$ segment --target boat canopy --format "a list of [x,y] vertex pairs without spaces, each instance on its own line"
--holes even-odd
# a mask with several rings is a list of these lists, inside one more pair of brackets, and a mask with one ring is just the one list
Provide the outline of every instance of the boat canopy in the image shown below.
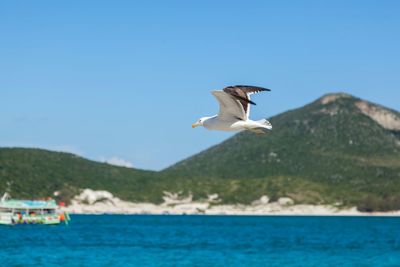
[[0,201],[0,208],[13,209],[56,209],[59,207],[58,206],[55,200],[40,201],[30,200],[15,200],[11,199],[11,200]]

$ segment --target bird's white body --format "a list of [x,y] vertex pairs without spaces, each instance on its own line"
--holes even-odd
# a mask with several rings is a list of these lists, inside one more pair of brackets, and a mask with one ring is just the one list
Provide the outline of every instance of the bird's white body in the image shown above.
[[216,90],[211,92],[219,102],[220,108],[219,114],[212,117],[204,117],[198,120],[192,127],[202,126],[209,130],[228,131],[236,131],[249,130],[258,133],[263,133],[263,130],[271,130],[272,126],[268,120],[264,119],[257,121],[249,120],[250,108],[250,104],[256,104],[250,100],[250,95],[257,92],[269,90],[264,88],[247,86],[231,86],[233,87],[228,87],[223,90]]
[[246,121],[234,119],[228,119],[222,118],[217,115],[212,117],[205,119],[202,126],[209,130],[226,131],[233,131],[231,132],[246,130],[250,130],[254,129],[263,128],[268,130],[272,128],[265,124],[261,121],[260,122],[251,120],[246,120]]

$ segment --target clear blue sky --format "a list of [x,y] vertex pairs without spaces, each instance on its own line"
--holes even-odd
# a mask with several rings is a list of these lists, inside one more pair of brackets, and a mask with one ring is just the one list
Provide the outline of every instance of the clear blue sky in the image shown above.
[[305,104],[329,92],[343,91],[400,110],[400,1],[318,1],[118,1],[30,1],[5,0],[0,2],[0,146],[26,146],[71,151],[94,160],[122,159],[131,162],[134,167],[149,169],[160,169],[230,137],[227,133],[209,132],[203,129],[191,129],[191,124],[201,116],[216,114],[218,107],[209,91],[233,84],[251,84],[274,89],[271,93],[255,96],[258,105],[251,114],[256,119],[270,116]]

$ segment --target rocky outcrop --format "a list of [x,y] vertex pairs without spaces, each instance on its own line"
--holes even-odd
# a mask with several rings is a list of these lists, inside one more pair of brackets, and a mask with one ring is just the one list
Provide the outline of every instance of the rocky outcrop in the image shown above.
[[[329,205],[294,205],[294,201],[289,198],[281,198],[276,202],[270,202],[269,196],[263,196],[249,205],[235,204],[237,205],[226,205],[216,204],[219,200],[218,195],[211,195],[206,199],[202,201],[194,201],[190,197],[183,197],[181,193],[164,192],[164,196],[167,201],[159,205],[148,203],[136,203],[124,201],[115,197],[110,193],[106,191],[97,191],[89,189],[85,189],[79,195],[75,197],[70,206],[64,208],[65,211],[77,214],[168,214],[181,215],[185,214],[224,215],[364,215],[355,208],[341,209],[335,206]],[[384,215],[399,216],[400,212],[393,212],[389,213],[377,213],[377,215]]]
[[355,103],[355,104],[360,111],[364,114],[372,119],[384,128],[393,131],[400,131],[400,116],[397,114],[389,110],[379,106],[363,101],[359,101]]
[[344,98],[351,98],[352,96],[348,94],[344,93],[334,93],[332,94],[328,94],[320,98],[320,102],[324,105],[328,104],[337,100],[337,99]]

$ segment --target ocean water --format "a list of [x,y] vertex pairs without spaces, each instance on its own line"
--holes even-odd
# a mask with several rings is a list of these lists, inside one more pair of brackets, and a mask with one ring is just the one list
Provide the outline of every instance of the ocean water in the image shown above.
[[125,216],[121,215],[81,216],[72,216],[72,223],[68,226],[48,226],[34,225],[0,226],[0,266],[169,266],[222,266],[226,267],[247,266],[400,266],[400,218],[362,217],[267,217],[201,216]]

